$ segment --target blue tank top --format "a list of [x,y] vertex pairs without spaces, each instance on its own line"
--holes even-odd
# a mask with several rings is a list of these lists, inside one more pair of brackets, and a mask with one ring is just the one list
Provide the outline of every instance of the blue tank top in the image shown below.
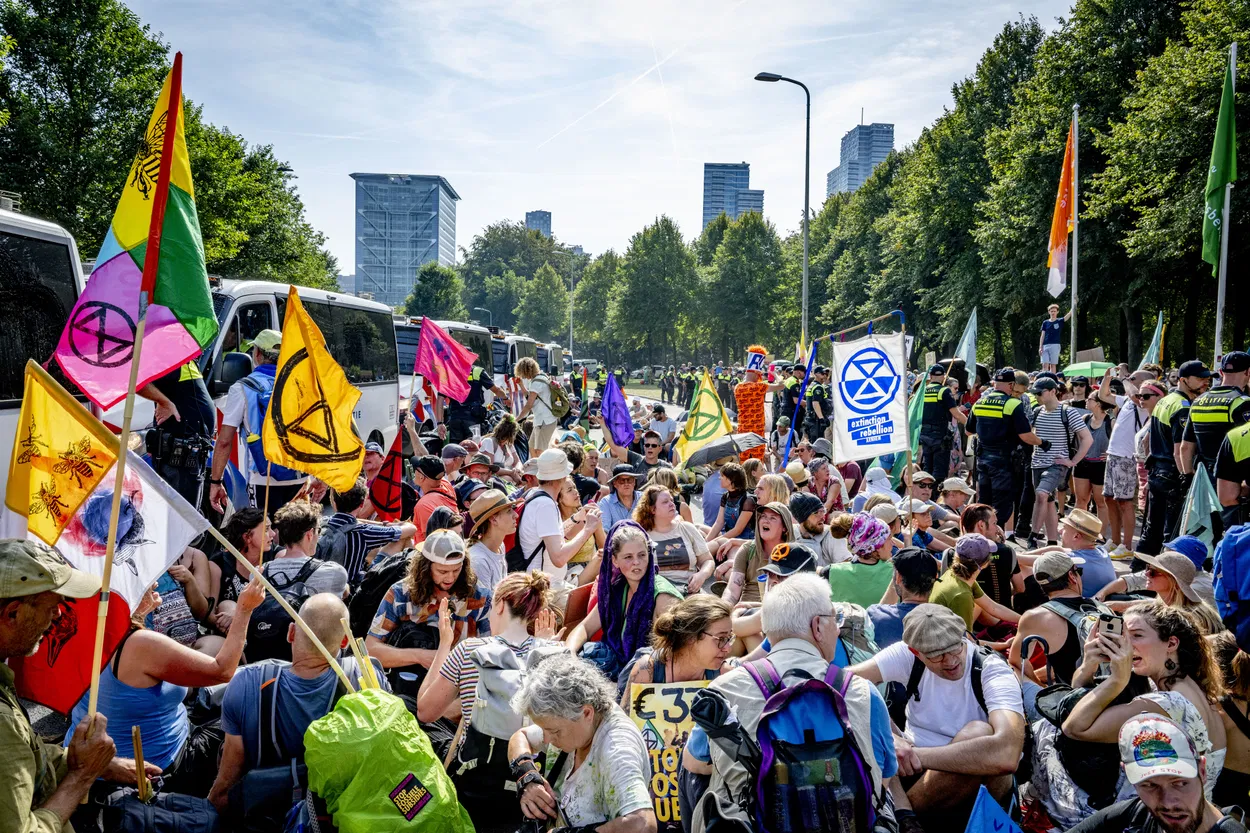
[[[109,735],[115,740],[117,757],[134,758],[131,726],[140,726],[145,760],[164,770],[176,759],[190,733],[190,722],[183,702],[188,692],[188,688],[164,682],[145,688],[135,688],[116,679],[114,669],[129,636],[117,648],[112,662],[101,671],[97,710],[108,719]],[[88,692],[73,709],[64,745],[68,746],[75,727],[87,716]]]

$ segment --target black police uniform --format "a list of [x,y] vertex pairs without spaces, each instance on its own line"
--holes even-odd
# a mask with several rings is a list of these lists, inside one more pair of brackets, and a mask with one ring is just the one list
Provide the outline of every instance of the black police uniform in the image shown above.
[[1207,469],[1208,474],[1213,476],[1216,459],[1223,439],[1232,428],[1250,422],[1250,396],[1240,388],[1221,385],[1210,389],[1192,402],[1181,441],[1195,443],[1197,447],[1197,458]]
[[[829,402],[831,394],[829,385],[814,381],[809,384],[806,396],[804,429],[809,442],[813,442],[823,436],[829,424],[830,406]],[[812,407],[814,403],[819,403],[822,418],[817,416],[815,408]]]
[[1178,389],[1160,399],[1151,416],[1150,444],[1151,452],[1146,464],[1147,469],[1148,498],[1146,515],[1137,551],[1144,554],[1155,555],[1160,552],[1164,541],[1170,540],[1176,536],[1188,487],[1188,479],[1180,474],[1173,455],[1173,447],[1183,437],[1191,403]]
[[[1222,480],[1240,485],[1250,483],[1250,423],[1232,428],[1222,441],[1217,457],[1215,476],[1217,481]],[[1228,506],[1222,507],[1221,518],[1222,524],[1225,529],[1250,521],[1247,504],[1239,500]]]
[[154,380],[152,384],[173,403],[181,418],[177,420],[172,417],[149,431],[146,438],[147,449],[152,455],[155,470],[170,486],[195,507],[200,508],[208,475],[206,470],[212,451],[215,422],[215,408],[198,367],[193,361]]
[[972,407],[966,427],[967,433],[977,437],[977,502],[989,505],[994,508],[999,526],[1005,526],[1012,515],[1016,498],[1020,492],[1021,485],[1015,473],[1012,458],[1017,447],[1021,444],[1019,436],[1032,430],[1024,403],[1018,398],[998,390],[992,389],[982,395]]
[[473,365],[468,378],[469,392],[463,403],[449,399],[445,415],[448,433],[447,442],[458,443],[471,436],[473,426],[482,424],[486,418],[485,397],[485,390],[493,385],[493,380],[477,365]]
[[958,406],[947,385],[929,381],[924,388],[924,405],[920,435],[921,455],[920,464],[923,470],[933,475],[939,484],[948,476],[952,438],[950,427],[951,417],[950,410]]

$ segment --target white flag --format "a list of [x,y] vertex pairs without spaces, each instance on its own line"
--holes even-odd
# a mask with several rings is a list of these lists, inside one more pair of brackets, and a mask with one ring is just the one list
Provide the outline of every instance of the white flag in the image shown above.
[[869,335],[854,342],[833,342],[833,428],[835,463],[858,460],[906,450],[908,446],[905,396],[904,392],[906,368],[904,338],[900,335]]

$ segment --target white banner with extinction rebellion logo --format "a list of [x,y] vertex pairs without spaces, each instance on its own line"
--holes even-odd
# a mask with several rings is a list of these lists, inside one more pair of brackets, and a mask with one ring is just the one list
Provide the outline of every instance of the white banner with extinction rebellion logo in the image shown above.
[[833,413],[832,426],[836,462],[871,459],[880,455],[905,451],[908,445],[906,402],[906,358],[904,337],[902,333],[880,336],[870,335],[854,341],[833,343]]

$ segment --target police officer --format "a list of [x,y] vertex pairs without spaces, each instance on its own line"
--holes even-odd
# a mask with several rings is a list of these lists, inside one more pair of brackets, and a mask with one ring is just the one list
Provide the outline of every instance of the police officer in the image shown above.
[[481,427],[486,417],[485,392],[488,388],[506,410],[508,406],[507,395],[479,365],[474,364],[468,376],[469,392],[463,402],[458,402],[453,399],[445,398],[444,413],[447,432],[446,440],[450,443],[457,444],[471,436],[473,427]]
[[1250,354],[1236,350],[1225,355],[1221,364],[1221,384],[1213,387],[1192,402],[1179,449],[1177,463],[1183,474],[1195,472],[1195,456],[1206,467],[1208,474],[1212,475],[1221,443],[1231,428],[1250,422],[1250,396],[1246,391],[1247,379],[1250,375]]
[[813,379],[809,384],[805,399],[805,420],[804,427],[808,440],[813,443],[818,439],[822,438],[829,424],[831,391],[828,384],[829,376],[829,369],[818,365],[813,368]]
[[1137,552],[1154,556],[1159,553],[1165,540],[1170,540],[1176,536],[1184,501],[1192,475],[1186,475],[1179,467],[1176,454],[1183,437],[1191,403],[1207,390],[1212,374],[1201,361],[1193,360],[1181,364],[1176,390],[1166,395],[1159,401],[1151,415],[1150,454],[1146,464],[1148,475],[1148,499],[1146,516]]
[[967,433],[976,439],[977,502],[994,507],[1000,527],[1005,527],[1010,519],[1022,485],[1013,463],[1013,453],[1021,444],[1038,445],[1049,451],[1049,442],[1038,438],[1031,428],[1025,403],[1014,394],[1015,372],[1011,367],[997,371],[992,380],[992,389],[983,394],[972,407],[966,426]]
[[785,392],[791,377],[792,365],[788,364],[778,364],[775,369],[777,378],[770,385],[769,390],[773,392],[773,400],[774,424],[782,417],[790,418],[790,414],[785,407]]
[[1250,522],[1250,514],[1246,511],[1250,498],[1250,424],[1242,424],[1231,429],[1221,443],[1215,467],[1216,490],[1222,508],[1221,521],[1224,529],[1230,529],[1234,526]]
[[600,365],[596,373],[597,394],[601,399],[606,389],[608,374],[605,366]]
[[581,401],[583,396],[582,381],[582,369],[580,363],[573,363],[570,374],[570,382],[574,396]]
[[193,506],[203,510],[202,499],[206,488],[207,466],[212,451],[215,428],[215,408],[197,364],[191,361],[144,386],[137,394],[156,403],[154,426],[147,433],[146,442],[156,473]]
[[935,364],[929,368],[928,381],[924,389],[924,405],[920,435],[921,453],[920,468],[932,473],[938,482],[945,480],[949,472],[952,437],[950,422],[952,417],[961,425],[966,424],[967,419],[950,390],[944,383],[945,370],[941,365]]

